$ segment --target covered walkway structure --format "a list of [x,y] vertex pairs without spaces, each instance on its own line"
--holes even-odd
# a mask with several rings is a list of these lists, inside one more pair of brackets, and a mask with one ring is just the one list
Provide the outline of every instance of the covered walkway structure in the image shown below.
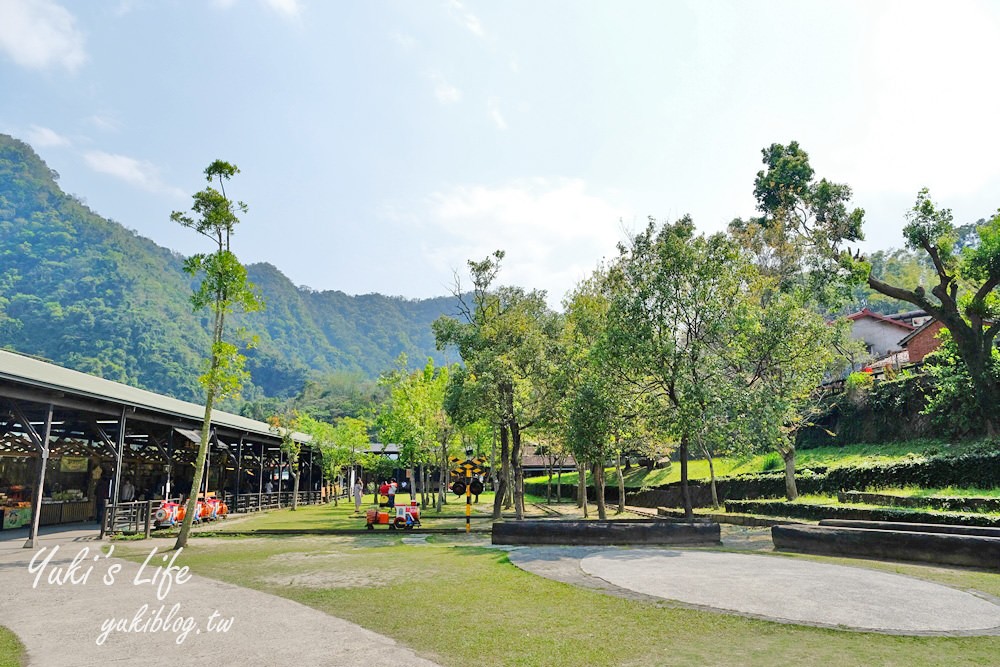
[[[205,407],[96,377],[0,349],[0,526],[7,529],[28,525],[30,546],[39,526],[97,519],[105,502],[118,510],[132,502],[149,507],[152,501],[190,496]],[[280,450],[281,436],[266,423],[222,411],[213,411],[209,455],[202,493],[224,498],[232,511],[248,511],[291,504],[294,474],[299,477],[300,503],[320,502],[323,498],[323,476],[319,452],[312,451],[309,436],[295,432],[292,437],[303,445],[297,470],[290,470],[285,454]],[[141,521],[139,507],[125,515]]]

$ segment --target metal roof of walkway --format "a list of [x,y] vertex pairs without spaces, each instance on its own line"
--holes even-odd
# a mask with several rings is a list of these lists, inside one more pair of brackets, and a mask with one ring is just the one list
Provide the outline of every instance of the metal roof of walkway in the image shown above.
[[[203,423],[204,405],[199,405],[90,375],[9,351],[0,350],[0,397],[4,397],[117,416],[123,408],[130,409],[130,417],[181,427]],[[281,440],[267,423],[223,411],[212,410],[212,425],[239,433],[245,433],[270,440]],[[296,432],[292,436],[298,441],[307,443],[312,440],[308,435]]]

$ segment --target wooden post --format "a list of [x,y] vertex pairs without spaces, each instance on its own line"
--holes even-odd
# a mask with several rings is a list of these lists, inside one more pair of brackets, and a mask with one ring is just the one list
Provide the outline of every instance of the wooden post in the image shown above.
[[146,501],[146,508],[145,521],[144,532],[145,538],[148,539],[151,537],[151,521],[152,511],[153,501]]

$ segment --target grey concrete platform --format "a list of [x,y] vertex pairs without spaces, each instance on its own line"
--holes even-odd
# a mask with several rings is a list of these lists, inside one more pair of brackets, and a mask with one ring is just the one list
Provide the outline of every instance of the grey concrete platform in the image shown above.
[[737,614],[769,620],[851,630],[910,635],[1000,635],[1000,600],[909,577],[875,570],[766,555],[693,550],[529,547],[510,552],[510,560],[517,566],[545,577],[629,597],[673,600],[687,606]]
[[[44,573],[67,564],[87,547],[87,560],[79,564],[78,581],[90,564],[95,567],[85,583],[48,584],[45,575],[35,588],[33,575],[27,567],[36,551],[22,548],[24,537],[0,540],[0,623],[14,631],[26,646],[30,665],[41,667],[92,665],[129,665],[182,667],[188,665],[259,665],[282,664],[355,667],[359,665],[402,664],[410,667],[435,665],[387,637],[290,600],[196,576],[181,585],[175,584],[161,602],[153,585],[134,585],[139,564],[99,556],[103,542],[96,540],[96,530],[43,531],[37,546],[50,552],[58,544],[59,550]],[[182,616],[198,624],[178,643],[182,630],[153,631],[110,632],[101,646],[97,642],[108,619],[151,620],[162,605],[161,619],[167,618],[173,605],[179,605],[170,622]],[[234,619],[228,632],[208,632],[207,620],[216,609],[222,619]],[[113,564],[122,566],[111,585],[104,585],[102,578]],[[147,545],[170,548],[169,541],[154,540]]]

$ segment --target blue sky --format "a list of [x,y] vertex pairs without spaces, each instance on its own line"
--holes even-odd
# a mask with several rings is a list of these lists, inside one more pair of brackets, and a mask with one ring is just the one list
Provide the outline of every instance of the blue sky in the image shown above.
[[796,139],[809,152],[817,174],[853,186],[856,204],[867,209],[867,249],[899,246],[903,215],[924,185],[964,223],[992,214],[1000,204],[1000,137],[995,46],[1000,40],[1000,4],[984,2],[592,2],[581,0],[474,2],[467,0],[333,2],[317,0],[0,0],[0,131],[28,141],[61,177],[62,188],[83,198],[97,212],[186,255],[204,249],[199,236],[168,221],[171,210],[187,208],[205,165],[219,157],[242,167],[230,191],[251,207],[233,241],[245,262],[269,261],[301,286],[422,297],[449,293],[454,271],[500,247],[508,251],[502,281],[548,290],[553,304],[648,216],[670,220],[689,212],[703,231],[721,230],[732,217],[753,215],[752,185],[764,145]]

